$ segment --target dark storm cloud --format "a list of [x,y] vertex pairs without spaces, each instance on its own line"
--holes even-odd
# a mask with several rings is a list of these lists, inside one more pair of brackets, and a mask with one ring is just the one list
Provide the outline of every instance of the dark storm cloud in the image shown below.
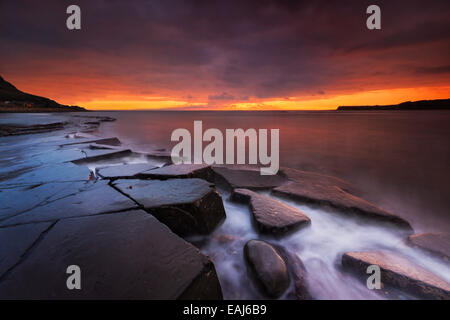
[[[353,89],[357,78],[359,87],[377,86],[377,82],[385,84],[388,78],[402,77],[401,65],[407,64],[414,70],[422,70],[421,74],[440,73],[423,71],[436,70],[449,64],[448,52],[450,39],[450,0],[424,1],[375,1],[382,8],[382,30],[370,31],[365,27],[366,9],[373,1],[233,1],[229,0],[211,1],[11,1],[2,0],[0,4],[0,30],[2,39],[0,45],[1,71],[7,74],[85,77],[107,79],[135,93],[163,90],[171,92],[204,92],[212,100],[220,99],[219,91],[234,98],[245,96],[265,98]],[[65,29],[65,9],[74,2],[82,8],[82,30],[73,32]]]

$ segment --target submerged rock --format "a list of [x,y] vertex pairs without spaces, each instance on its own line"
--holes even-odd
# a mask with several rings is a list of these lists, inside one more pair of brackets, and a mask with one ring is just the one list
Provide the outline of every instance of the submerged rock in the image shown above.
[[195,179],[144,180],[116,180],[113,185],[119,190],[133,199],[147,211],[152,214],[178,234],[184,236],[196,234],[210,234],[226,216],[221,197],[213,187],[213,185],[204,180],[193,178]]
[[420,248],[428,252],[441,257],[448,261],[450,258],[450,234],[437,232],[435,233],[430,232],[426,232],[409,236],[406,242],[412,246]]
[[290,283],[290,279],[288,269],[285,262],[273,246],[264,241],[256,240],[250,240],[244,247],[244,255],[250,271],[257,284],[268,297],[273,298],[279,298],[287,289]]
[[215,173],[220,177],[218,178],[225,181],[231,189],[239,188],[252,189],[268,189],[282,185],[286,180],[285,178],[279,175],[261,175],[259,170],[243,169],[234,169],[226,167],[222,167],[214,166],[213,169]]
[[303,183],[289,182],[272,190],[274,194],[291,198],[299,201],[331,206],[347,214],[352,213],[358,216],[394,224],[398,227],[411,232],[412,228],[409,222],[376,206],[333,185],[304,181]]
[[124,149],[126,150],[113,151],[111,152],[107,151],[99,155],[90,156],[72,161],[72,163],[79,165],[86,165],[97,162],[104,162],[123,158],[128,157],[135,155],[130,149]]
[[[212,262],[197,249],[174,234],[167,227],[145,212],[137,210],[119,213],[61,220],[53,226],[20,265],[16,266],[0,284],[0,299],[6,299],[222,299],[221,288]],[[66,283],[69,276],[66,272],[69,265],[78,265],[81,270],[81,290],[68,290]]]
[[295,208],[287,205],[282,202],[265,195],[261,195],[255,192],[245,189],[235,189],[232,196],[233,199],[239,201],[249,203],[252,214],[260,232],[265,233],[282,234],[298,228],[302,226],[308,225],[312,222],[305,214]]
[[343,255],[342,260],[343,267],[358,273],[363,276],[367,276],[367,267],[371,265],[379,265],[381,272],[381,282],[392,286],[418,296],[429,299],[450,299],[450,284],[443,279],[419,266],[414,263],[402,255],[383,251],[367,251],[365,252],[348,252]]
[[130,179],[140,177],[145,177],[141,174],[144,172],[151,169],[157,168],[155,165],[146,163],[141,163],[139,164],[128,164],[112,166],[104,168],[98,169],[98,173],[102,178],[109,179],[120,179],[118,178]]
[[16,215],[1,221],[0,226],[8,226],[34,222],[53,221],[66,218],[113,212],[136,208],[138,206],[133,201],[108,185],[106,181],[100,181],[93,184],[91,183],[79,188],[74,188],[71,193],[60,198],[58,197],[53,198],[52,201],[46,202],[29,210]]
[[293,292],[288,295],[292,296],[298,300],[311,300],[312,298],[308,288],[306,280],[307,276],[307,272],[302,260],[298,257],[295,253],[291,252],[283,247],[277,245],[278,246],[274,246],[277,251],[284,260],[287,266],[294,284],[294,288]]
[[177,165],[173,164],[174,165],[165,166],[156,169],[152,169],[142,173],[142,177],[146,178],[155,179],[185,178],[197,178],[206,180],[212,182],[213,180],[214,173],[209,165],[202,164],[198,165],[194,164],[181,164]]

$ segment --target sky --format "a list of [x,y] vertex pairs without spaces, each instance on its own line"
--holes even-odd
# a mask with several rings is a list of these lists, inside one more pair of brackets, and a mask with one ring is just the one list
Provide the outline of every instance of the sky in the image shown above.
[[[183,1],[55,0],[40,1],[0,0],[0,75],[23,91],[51,98],[63,104],[78,105],[91,109],[257,110],[290,109],[309,110],[334,109],[341,105],[366,105],[389,104],[426,99],[450,98],[450,0],[369,1],[359,0],[258,1],[228,0]],[[66,26],[66,7],[76,3],[81,9],[81,30],[68,30]],[[366,8],[375,3],[381,8],[381,30],[368,30],[366,26]]]

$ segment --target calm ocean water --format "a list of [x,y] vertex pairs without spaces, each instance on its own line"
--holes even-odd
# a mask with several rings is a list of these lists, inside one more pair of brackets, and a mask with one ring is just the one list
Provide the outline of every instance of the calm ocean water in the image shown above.
[[163,148],[169,151],[174,144],[170,140],[171,132],[178,128],[185,128],[193,132],[193,120],[203,120],[203,130],[209,128],[228,129],[243,128],[280,128],[280,165],[334,175],[350,181],[362,190],[364,198],[409,220],[417,231],[450,231],[450,142],[450,111],[342,112],[213,112],[129,111],[125,112],[102,112],[98,114],[116,117],[116,122],[101,124],[100,134],[120,137],[122,141],[140,151],[147,151]]

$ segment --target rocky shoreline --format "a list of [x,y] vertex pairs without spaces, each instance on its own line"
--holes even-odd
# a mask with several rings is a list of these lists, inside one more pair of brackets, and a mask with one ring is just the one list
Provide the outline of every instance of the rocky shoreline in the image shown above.
[[[137,153],[123,145],[118,137],[98,137],[97,128],[103,122],[115,121],[110,117],[73,116],[74,121],[60,122],[56,125],[2,126],[0,132],[3,153],[0,158],[0,242],[8,244],[0,249],[0,299],[223,299],[221,282],[212,259],[202,253],[202,245],[189,240],[195,236],[210,237],[227,218],[223,197],[218,191],[218,185],[230,191],[230,200],[248,206],[257,234],[274,237],[274,241],[256,238],[246,242],[237,252],[244,257],[250,279],[265,298],[316,299],[309,287],[308,274],[301,257],[280,245],[276,240],[309,229],[315,221],[305,213],[285,203],[283,199],[324,208],[331,208],[344,218],[355,219],[362,224],[381,225],[403,235],[407,244],[448,264],[449,236],[441,234],[415,234],[409,222],[360,198],[356,189],[346,181],[321,174],[284,168],[276,176],[262,176],[254,167],[238,166],[173,165],[168,154],[162,151],[149,154]],[[381,266],[383,284],[416,297],[430,299],[450,299],[450,283],[402,256],[387,250],[345,252],[338,263],[352,277],[367,276],[366,267],[372,263]],[[83,290],[68,290],[66,286],[66,267],[79,264],[83,274]],[[229,240],[225,239],[221,245],[226,246]],[[32,134],[33,139],[22,138]]]

